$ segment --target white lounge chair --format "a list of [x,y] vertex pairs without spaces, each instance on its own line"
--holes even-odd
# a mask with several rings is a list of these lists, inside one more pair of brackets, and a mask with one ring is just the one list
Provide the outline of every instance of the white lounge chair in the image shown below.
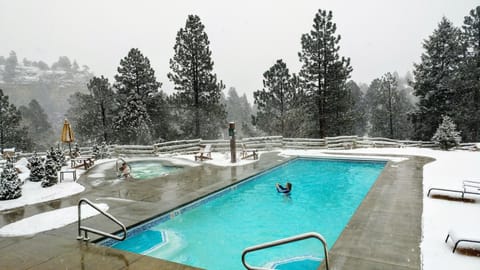
[[471,194],[480,195],[480,183],[479,181],[465,180],[462,183],[462,189],[460,190],[449,189],[443,188],[431,188],[428,190],[427,197],[430,196],[431,191],[440,191],[457,193],[461,193],[461,197],[463,201],[465,194]]
[[[480,234],[478,230],[475,226],[465,226],[464,228],[460,228],[450,229],[446,238],[445,242],[446,244],[450,238],[453,244],[454,244],[452,253],[453,252],[454,253],[460,243],[467,243],[466,247],[471,248],[480,248]],[[470,243],[470,245],[467,244]]]
[[[243,143],[240,145],[242,146],[242,150],[240,154],[241,158],[242,159],[246,159],[252,157],[253,157],[254,160],[258,159],[258,154],[256,149],[254,149],[248,150],[245,144]],[[252,153],[249,153],[250,152]]]
[[201,146],[200,150],[198,154],[199,155],[195,155],[195,161],[199,160],[202,161],[206,159],[212,159],[211,154],[211,144],[207,144],[203,147]]

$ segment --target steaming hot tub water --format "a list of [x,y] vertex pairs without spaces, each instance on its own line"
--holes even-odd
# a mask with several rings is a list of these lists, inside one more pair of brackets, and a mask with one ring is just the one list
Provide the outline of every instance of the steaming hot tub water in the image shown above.
[[[289,162],[171,212],[129,230],[127,239],[121,243],[108,239],[101,244],[128,251],[155,257],[206,269],[244,269],[240,259],[243,248],[311,231],[322,234],[331,248],[385,166],[385,161],[364,161],[313,159],[298,158]],[[315,238],[248,254],[247,260],[250,265],[279,269],[316,269],[323,259],[323,246]],[[287,180],[293,184],[291,196],[276,193],[275,183],[279,182],[284,184]]]
[[131,169],[131,176],[135,179],[139,179],[141,180],[146,179],[150,179],[162,176],[176,172],[183,168],[179,166],[172,166],[166,165],[160,161],[132,161],[127,163]]

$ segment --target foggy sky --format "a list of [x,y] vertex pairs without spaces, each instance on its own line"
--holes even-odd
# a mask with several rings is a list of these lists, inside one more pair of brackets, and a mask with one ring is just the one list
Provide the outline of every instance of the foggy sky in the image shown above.
[[166,75],[169,71],[169,60],[174,54],[173,48],[177,31],[184,26],[188,14],[199,15],[209,38],[215,72],[228,88],[235,87],[239,94],[246,93],[249,100],[253,99],[252,92],[262,88],[262,74],[274,64],[277,59],[283,59],[292,73],[298,73],[300,66],[297,53],[301,50],[300,37],[311,30],[314,16],[319,9],[333,10],[333,20],[337,25],[337,34],[342,35],[340,56],[350,57],[353,70],[351,78],[357,82],[369,83],[387,72],[397,71],[402,76],[412,69],[412,64],[420,61],[423,40],[434,32],[443,15],[457,26],[462,26],[464,17],[480,2],[476,0],[364,0],[360,1],[332,0],[299,0],[295,1],[273,0],[244,0],[240,1],[220,0],[161,1],[85,0],[72,1],[68,0],[0,0],[0,55],[7,56],[11,50],[15,50],[20,62],[24,57],[36,61],[43,60],[50,65],[61,56],[66,56],[82,65],[88,65],[96,76],[105,75],[112,82],[120,61],[132,47],[139,48],[145,56],[149,58],[158,80],[163,84],[162,89],[168,93],[173,93],[173,87]]

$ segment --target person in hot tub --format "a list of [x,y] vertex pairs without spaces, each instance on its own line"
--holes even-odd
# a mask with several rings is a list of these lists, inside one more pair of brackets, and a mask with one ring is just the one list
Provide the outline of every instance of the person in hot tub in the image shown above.
[[287,182],[284,188],[282,185],[278,183],[276,183],[276,188],[278,193],[288,194],[290,193],[292,188],[292,184],[289,182]]
[[131,177],[130,172],[130,168],[126,162],[125,161],[119,169],[121,172],[121,176],[125,177],[125,179],[129,178]]

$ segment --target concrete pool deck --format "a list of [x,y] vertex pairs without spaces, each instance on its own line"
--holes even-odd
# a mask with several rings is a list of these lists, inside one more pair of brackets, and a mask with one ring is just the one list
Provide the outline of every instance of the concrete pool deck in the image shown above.
[[[420,251],[422,203],[423,194],[422,181],[422,167],[432,159],[421,157],[410,157],[406,161],[395,163],[389,162],[380,176],[335,244],[330,251],[330,269],[421,269]],[[236,167],[220,167],[206,164],[189,168],[181,172],[163,177],[159,181],[153,180],[131,181],[105,181],[97,176],[100,170],[96,165],[80,178],[79,182],[87,188],[79,195],[53,201],[0,212],[0,226],[43,212],[65,207],[76,205],[80,198],[87,198],[95,203],[100,202],[109,204],[108,212],[120,220],[128,227],[173,209],[277,165],[289,159],[274,152],[263,154],[258,162]],[[153,269],[178,270],[197,269],[192,267],[97,245],[76,240],[77,224],[73,223],[65,227],[37,234],[31,237],[0,238],[0,269]],[[117,231],[118,227],[100,215],[82,221],[82,224],[109,232]],[[93,241],[99,237],[89,234]]]

